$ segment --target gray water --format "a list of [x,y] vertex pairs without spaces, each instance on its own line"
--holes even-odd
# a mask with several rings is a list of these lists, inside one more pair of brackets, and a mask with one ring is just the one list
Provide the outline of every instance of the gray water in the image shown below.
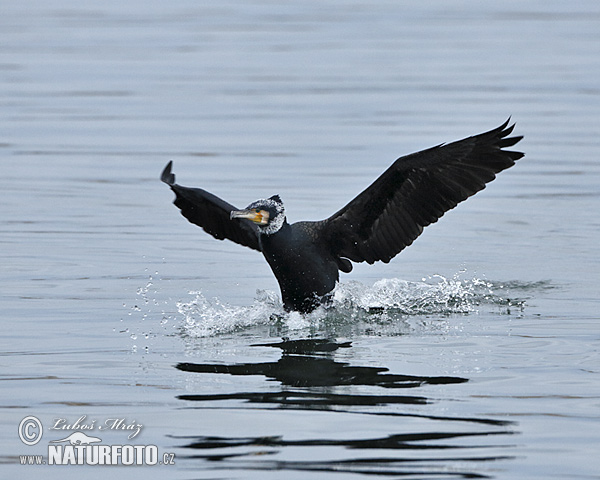
[[[3,3],[0,9],[1,303],[0,471],[5,478],[63,478],[294,479],[399,478],[600,479],[600,360],[599,355],[600,207],[600,5],[597,1],[409,2],[253,2],[25,1]],[[173,194],[157,178],[170,159],[181,184],[205,188],[240,207],[276,192],[285,200],[290,221],[327,218],[368,185],[398,156],[496,127],[511,115],[526,156],[483,191],[442,218],[388,265],[359,265],[341,280],[333,310],[305,316],[282,314],[276,281],[259,253],[214,239],[184,220],[172,204]],[[144,426],[132,441],[124,430],[87,430],[107,445],[156,445],[160,453],[174,453],[175,466],[21,466],[20,455],[47,455],[50,443],[76,430],[52,430],[57,418],[72,424],[82,417],[97,427],[114,418]],[[43,424],[42,441],[29,447],[19,439],[19,423],[31,415]]]

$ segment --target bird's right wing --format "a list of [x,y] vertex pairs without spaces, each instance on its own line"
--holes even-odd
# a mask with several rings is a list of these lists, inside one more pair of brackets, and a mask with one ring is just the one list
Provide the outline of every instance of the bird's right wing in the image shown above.
[[254,223],[248,220],[240,219],[230,220],[230,212],[237,208],[214,195],[201,189],[181,186],[175,183],[175,175],[171,172],[172,162],[170,161],[161,174],[161,180],[171,187],[176,196],[174,203],[181,211],[182,215],[190,222],[201,227],[215,238],[220,240],[227,239],[244,246],[260,251],[259,234],[258,229]]

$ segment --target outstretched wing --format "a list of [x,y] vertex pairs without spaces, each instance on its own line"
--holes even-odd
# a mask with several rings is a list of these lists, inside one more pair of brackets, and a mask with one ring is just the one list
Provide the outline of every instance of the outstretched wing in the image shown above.
[[182,215],[192,223],[201,227],[208,233],[219,240],[228,239],[234,242],[260,251],[259,236],[258,229],[255,224],[248,220],[240,219],[230,220],[230,212],[237,208],[214,195],[201,189],[184,187],[175,183],[175,175],[171,172],[172,166],[171,160],[161,174],[161,180],[169,186],[177,196],[173,203],[181,210]]
[[335,254],[357,262],[373,263],[379,260],[387,263],[420,235],[424,227],[435,222],[447,211],[485,187],[486,183],[491,182],[497,173],[512,166],[524,153],[504,150],[520,141],[522,136],[509,137],[515,125],[508,126],[509,120],[494,130],[451,143],[444,144],[399,158],[370,186],[347,205],[328,219],[321,222],[322,231]]

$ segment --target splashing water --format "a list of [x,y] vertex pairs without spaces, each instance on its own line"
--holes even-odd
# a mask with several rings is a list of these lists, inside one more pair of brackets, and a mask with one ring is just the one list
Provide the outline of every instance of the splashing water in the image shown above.
[[[434,276],[419,282],[411,282],[395,278],[377,281],[372,287],[366,287],[359,282],[351,282],[338,285],[334,293],[334,301],[341,306],[360,308],[368,311],[377,310],[392,310],[396,313],[407,315],[469,313],[474,311],[479,303],[483,294],[492,295],[491,284],[479,279],[475,279],[468,281],[462,281],[456,278],[449,280],[441,276]],[[438,283],[430,283],[432,279],[437,279]]]
[[371,324],[394,323],[403,322],[413,316],[447,316],[455,314],[467,314],[475,312],[483,305],[523,308],[524,300],[512,301],[494,294],[492,283],[479,279],[463,280],[456,276],[450,279],[437,275],[419,282],[411,282],[394,278],[377,281],[372,287],[356,281],[338,284],[334,291],[332,304],[318,309],[309,314],[285,311],[276,293],[269,291],[257,291],[257,296],[252,305],[244,307],[228,305],[217,299],[209,300],[199,292],[190,292],[194,297],[190,302],[177,302],[177,311],[185,318],[180,333],[192,337],[206,337],[240,330],[254,326],[278,324],[288,330],[298,330],[308,328],[319,328],[325,324],[361,322]]
[[257,291],[257,297],[252,305],[245,307],[233,306],[223,303],[217,299],[210,301],[204,297],[200,291],[193,291],[189,294],[195,297],[189,302],[177,302],[177,311],[184,316],[184,323],[182,327],[182,333],[187,336],[198,337],[205,337],[238,330],[256,325],[264,324],[270,321],[272,315],[278,312],[283,312],[283,308],[275,293],[266,291]]

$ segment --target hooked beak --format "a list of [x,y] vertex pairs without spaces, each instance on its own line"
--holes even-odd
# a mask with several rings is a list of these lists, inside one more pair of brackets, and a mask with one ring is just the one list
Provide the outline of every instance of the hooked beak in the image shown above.
[[247,219],[259,225],[265,225],[268,223],[269,215],[268,211],[260,210],[259,211],[253,210],[234,210],[230,212],[230,219],[238,218]]

